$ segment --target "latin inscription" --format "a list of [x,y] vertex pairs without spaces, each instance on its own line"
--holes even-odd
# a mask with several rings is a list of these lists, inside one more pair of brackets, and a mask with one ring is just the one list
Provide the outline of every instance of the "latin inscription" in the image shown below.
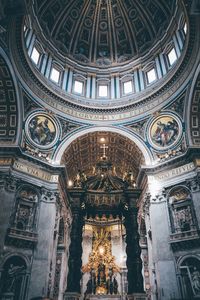
[[18,170],[22,172],[30,175],[43,180],[50,182],[58,182],[58,175],[52,175],[47,172],[34,167],[30,166],[18,161],[15,161],[13,166],[15,170]]
[[188,164],[187,164],[173,169],[169,171],[164,172],[159,175],[155,175],[154,179],[155,178],[157,180],[163,181],[163,180],[172,178],[177,176],[180,175],[184,174],[193,170],[194,170],[195,166],[193,162]]

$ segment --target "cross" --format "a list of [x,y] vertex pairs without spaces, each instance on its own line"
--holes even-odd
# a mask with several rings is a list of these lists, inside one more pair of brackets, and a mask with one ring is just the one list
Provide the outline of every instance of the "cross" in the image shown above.
[[108,145],[107,147],[104,143],[100,148],[104,149],[103,150],[103,158],[106,158],[106,149],[108,149]]

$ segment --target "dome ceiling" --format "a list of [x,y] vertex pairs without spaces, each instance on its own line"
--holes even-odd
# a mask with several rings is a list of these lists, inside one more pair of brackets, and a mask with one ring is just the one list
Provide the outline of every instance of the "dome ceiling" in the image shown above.
[[84,64],[96,65],[104,67],[121,63],[137,58],[145,54],[165,33],[175,11],[175,0],[79,0],[36,0],[34,4],[34,10],[40,26],[46,37],[59,51],[64,56],[80,62]]

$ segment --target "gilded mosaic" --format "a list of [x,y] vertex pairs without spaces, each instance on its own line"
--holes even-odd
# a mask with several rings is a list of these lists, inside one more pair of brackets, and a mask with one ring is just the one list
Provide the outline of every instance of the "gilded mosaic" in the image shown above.
[[42,148],[46,147],[50,147],[56,142],[57,132],[57,127],[53,119],[44,114],[37,114],[33,116],[27,121],[26,130],[29,140],[35,144],[42,147]]
[[178,140],[181,134],[180,123],[180,122],[176,117],[169,115],[162,115],[158,117],[151,123],[151,124],[149,128],[149,140],[152,146],[158,149],[163,149],[168,148],[174,145]]

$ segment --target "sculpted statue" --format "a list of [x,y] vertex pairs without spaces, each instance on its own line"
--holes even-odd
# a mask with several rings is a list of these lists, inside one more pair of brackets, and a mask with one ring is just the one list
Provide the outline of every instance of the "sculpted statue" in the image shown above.
[[16,282],[19,275],[25,268],[24,266],[15,266],[12,264],[11,263],[7,271],[5,283],[5,291],[8,292],[12,292],[14,293],[17,287],[16,286]]
[[196,269],[198,268],[194,267],[194,270],[192,274],[192,283],[195,293],[198,294],[200,293],[200,272]]

